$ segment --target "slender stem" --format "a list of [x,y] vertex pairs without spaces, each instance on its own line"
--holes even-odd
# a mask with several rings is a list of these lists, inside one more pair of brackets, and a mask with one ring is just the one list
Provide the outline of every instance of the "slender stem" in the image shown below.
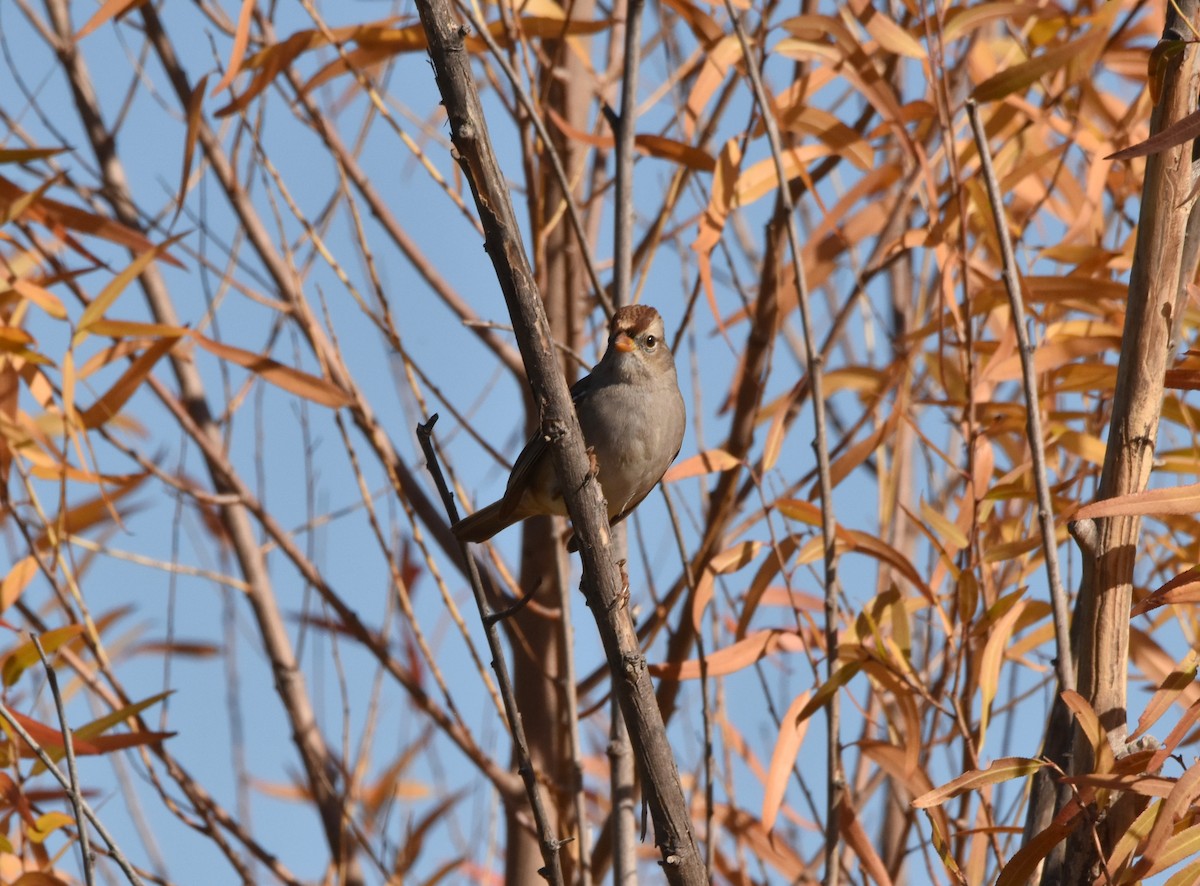
[[637,95],[644,0],[627,0],[624,42],[624,68],[621,86],[621,107],[616,122],[616,160],[615,183],[613,304],[616,308],[629,303],[632,284],[632,248],[634,220],[633,189],[633,154],[637,106]]
[[591,886],[592,880],[590,865],[590,841],[588,837],[588,821],[586,811],[586,795],[584,787],[583,753],[580,742],[578,698],[574,654],[574,631],[571,613],[571,602],[572,592],[569,586],[570,565],[566,551],[560,548],[556,552],[562,628],[562,659],[561,682],[567,717],[569,751],[571,756],[574,803],[576,822],[577,855],[579,860],[578,883],[582,886]]
[[1040,528],[1053,613],[1057,652],[1055,664],[1061,691],[1075,689],[1076,682],[1069,636],[1069,618],[1067,598],[1061,581],[1053,506],[1048,484],[1043,434],[1032,346],[1029,339],[1013,248],[989,145],[979,114],[977,103],[972,99],[967,99],[966,109],[980,158],[983,175],[999,240],[1003,265],[1002,277],[1008,297],[1018,344],[1027,414],[1026,430],[1032,458]]
[[[551,884],[564,884],[559,851],[562,844],[557,838],[543,799],[529,750],[522,719],[516,703],[515,693],[508,670],[507,658],[500,637],[496,617],[482,585],[475,560],[464,551],[468,564],[468,571],[471,585],[484,627],[492,660],[517,754],[519,771],[528,795],[539,837],[545,868],[542,873]],[[432,476],[452,524],[458,521],[459,515],[451,493],[443,476],[437,455],[432,443],[432,429],[438,417],[435,413],[425,423],[416,425],[417,436],[426,459],[426,466]]]
[[[41,746],[15,718],[4,703],[0,701],[0,717],[7,725],[33,752],[42,764],[67,792],[72,792],[71,782],[58,768],[50,757]],[[114,840],[90,806],[82,796],[75,792],[82,815],[94,826],[106,844],[109,852],[131,884],[142,886],[143,881],[122,853]],[[83,821],[77,822],[80,832],[85,826]],[[64,733],[64,744],[70,741]]]
[[93,856],[81,806],[82,793],[80,792],[74,747],[74,738],[68,724],[56,673],[47,658],[39,638],[35,635],[30,636],[46,673],[62,735],[70,785],[67,791],[75,815],[82,859],[84,881],[90,886],[94,883]]
[[[782,142],[772,106],[769,101],[741,19],[730,0],[725,0],[725,7],[738,38],[755,99],[760,109],[778,179],[778,197],[785,211],[786,227],[794,272],[805,347],[806,367],[810,385],[814,424],[814,446],[818,467],[818,480],[822,517],[821,527],[824,553],[824,602],[827,678],[832,678],[838,666],[838,610],[834,512],[832,496],[832,482],[823,390],[823,357],[816,343],[809,307],[809,296],[788,176],[784,167]],[[840,874],[837,860],[840,838],[838,820],[845,797],[845,781],[841,759],[839,693],[833,692],[826,704],[828,727],[827,754],[827,805],[824,886],[836,886]]]

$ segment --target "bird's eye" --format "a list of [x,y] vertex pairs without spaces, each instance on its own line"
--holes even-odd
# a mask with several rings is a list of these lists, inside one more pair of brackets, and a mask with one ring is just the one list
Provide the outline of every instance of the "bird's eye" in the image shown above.
[[651,351],[655,349],[658,343],[657,337],[651,334],[645,336],[644,341],[644,345],[646,349]]

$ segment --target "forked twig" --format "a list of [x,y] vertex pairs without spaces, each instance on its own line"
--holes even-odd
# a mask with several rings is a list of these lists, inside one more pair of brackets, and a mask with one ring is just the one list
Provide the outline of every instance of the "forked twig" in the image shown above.
[[[508,668],[507,659],[496,624],[498,620],[483,588],[475,560],[464,550],[471,585],[485,630],[492,661],[517,754],[519,771],[528,795],[539,837],[541,850],[546,866],[541,872],[551,884],[563,884],[559,850],[562,844],[557,838],[542,798]],[[440,494],[452,525],[459,519],[456,505],[444,478],[432,439],[432,429],[438,418],[434,413],[425,423],[416,425],[417,436],[429,471]]]

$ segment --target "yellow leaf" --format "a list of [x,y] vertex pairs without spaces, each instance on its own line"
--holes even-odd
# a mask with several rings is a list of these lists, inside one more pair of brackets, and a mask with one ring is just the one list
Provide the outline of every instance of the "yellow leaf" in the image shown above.
[[0,612],[4,611],[18,599],[38,570],[37,560],[33,555],[29,555],[15,563],[0,583]]
[[48,812],[38,817],[33,825],[27,826],[26,832],[30,840],[36,843],[41,843],[57,829],[73,825],[75,820],[62,812]]
[[[40,663],[40,657],[37,648],[31,640],[19,645],[6,656],[2,667],[3,682],[6,687],[12,686],[26,669],[36,663]],[[70,625],[49,631],[38,637],[43,650],[48,656],[75,637],[81,635],[84,630],[83,625]]]
[[5,148],[0,150],[0,163],[25,163],[54,156],[69,150],[68,148],[27,148],[21,149]]
[[74,339],[74,344],[78,344],[87,337],[92,324],[102,318],[104,314],[130,282],[140,275],[150,263],[161,255],[168,248],[180,240],[186,234],[179,234],[139,254],[132,263],[120,272],[91,303],[85,310],[80,319]]
[[1077,40],[1064,44],[1000,72],[985,81],[974,89],[972,96],[979,103],[995,101],[1027,88],[1040,80],[1042,76],[1066,68],[1069,72],[1068,82],[1073,82],[1076,77],[1084,59],[1090,58],[1103,44],[1106,35],[1097,31]]
[[984,553],[984,561],[988,563],[996,563],[1017,558],[1041,546],[1041,538],[1037,534],[1010,542],[1002,543],[988,546]]
[[967,546],[968,540],[966,536],[957,525],[953,522],[941,511],[932,507],[922,499],[920,506],[921,515],[935,530],[945,546],[954,551],[961,550]]
[[12,282],[12,289],[21,297],[35,304],[50,316],[61,320],[67,318],[67,312],[61,300],[51,292],[25,279],[17,279]]

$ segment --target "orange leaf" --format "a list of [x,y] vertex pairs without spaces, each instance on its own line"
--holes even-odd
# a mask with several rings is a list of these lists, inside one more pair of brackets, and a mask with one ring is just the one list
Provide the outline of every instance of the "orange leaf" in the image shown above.
[[213,95],[220,93],[230,85],[240,71],[244,54],[249,38],[249,32],[252,15],[255,5],[255,0],[243,0],[235,33],[228,66],[225,74],[213,91]]
[[106,0],[81,29],[77,33],[74,38],[77,42],[89,35],[111,19],[116,19],[146,2],[146,0]]
[[651,134],[635,135],[635,145],[651,156],[672,161],[686,167],[703,172],[712,172],[716,166],[716,159],[703,149],[673,139]]
[[1121,516],[1172,515],[1191,515],[1200,511],[1200,484],[1191,484],[1184,486],[1172,487],[1132,493],[1091,503],[1080,508],[1075,515],[1075,519]]
[[747,541],[739,543],[728,549],[715,555],[708,566],[715,574],[723,574],[736,571],[742,568],[753,560],[764,545],[760,542]]
[[[1164,853],[1168,839],[1172,837],[1176,823],[1182,819],[1196,797],[1200,795],[1200,764],[1192,764],[1176,782],[1167,798],[1163,800],[1158,815],[1142,849],[1142,858],[1130,873],[1130,881],[1137,881],[1165,867],[1166,858],[1157,858]],[[1191,841],[1200,833],[1200,826],[1192,826]]]
[[904,56],[918,60],[925,60],[927,56],[925,50],[915,38],[886,14],[877,11],[868,0],[858,0],[850,3],[855,15],[874,39],[878,42],[881,48],[892,54]]
[[115,490],[84,502],[61,513],[39,534],[33,543],[39,548],[44,548],[60,541],[60,532],[64,535],[76,534],[104,520],[115,516],[112,508],[115,502],[132,492],[145,478],[147,474],[138,474],[128,482],[120,485]]
[[211,340],[195,332],[192,337],[202,348],[218,357],[246,368],[266,381],[287,391],[324,406],[336,409],[349,405],[353,400],[344,390],[331,382],[283,365],[268,357]]
[[979,665],[979,682],[981,693],[981,709],[978,744],[981,750],[984,743],[987,728],[990,718],[991,706],[997,692],[1003,658],[1019,617],[1025,609],[1025,601],[1017,599],[994,623],[989,631]]
[[1102,774],[1112,772],[1115,761],[1109,738],[1094,710],[1083,696],[1072,690],[1064,690],[1061,695],[1063,701],[1076,717],[1076,721],[1093,748],[1093,771]]
[[796,549],[798,543],[794,536],[789,536],[783,540],[761,565],[743,599],[735,636],[738,640],[744,637],[750,622],[771,582],[788,561]]
[[1150,729],[1154,724],[1180,697],[1184,690],[1192,684],[1195,680],[1200,662],[1200,650],[1191,649],[1178,669],[1169,674],[1161,683],[1139,718],[1137,728],[1129,737],[1130,742]]
[[38,571],[37,560],[32,554],[16,562],[0,583],[0,613],[5,610],[16,601]]
[[[60,731],[26,716],[10,710],[10,714],[25,730],[33,740],[46,751],[53,749],[61,752],[64,747],[64,737]],[[88,742],[73,737],[73,748],[76,754],[94,754],[98,752],[97,748]],[[31,757],[35,754],[26,744],[24,740],[10,733],[19,747],[21,757]],[[1,724],[6,732],[10,730],[6,723]]]
[[879,886],[891,886],[892,881],[882,860],[874,848],[872,839],[867,835],[844,794],[838,805],[838,827],[849,846],[858,857],[862,868]]
[[711,449],[688,458],[681,462],[676,463],[664,476],[663,481],[667,483],[715,472],[721,472],[733,469],[741,465],[741,461],[722,449]]
[[996,760],[984,770],[971,770],[943,785],[913,800],[912,804],[914,808],[925,809],[938,806],[968,791],[1017,778],[1023,778],[1042,769],[1046,764],[1036,759],[1017,757],[1004,757]]
[[799,713],[807,704],[811,695],[808,690],[795,697],[782,719],[780,730],[776,740],[764,785],[764,795],[761,818],[764,829],[771,831],[777,817],[796,758],[806,733],[808,720],[799,718]]
[[202,121],[203,101],[209,74],[205,74],[195,86],[187,104],[187,125],[185,133],[184,152],[180,183],[176,199],[176,208],[173,220],[177,218],[182,210],[196,144]]
[[83,426],[89,430],[99,428],[117,416],[126,403],[140,387],[147,376],[161,357],[167,353],[176,343],[177,339],[165,338],[159,340],[131,363],[122,375],[95,403],[81,414]]
[[[27,216],[50,227],[57,225],[101,238],[126,247],[135,252],[141,252],[154,246],[145,235],[114,220],[90,213],[73,206],[49,199],[41,198],[28,208]],[[0,206],[10,204],[26,192],[0,175]],[[165,253],[161,260],[180,267],[179,262]]]
[[[804,648],[803,640],[793,631],[774,629],[758,632],[706,656],[707,677],[724,676],[738,671],[778,651],[798,651]],[[701,673],[700,660],[693,659],[682,663],[664,663],[648,665],[648,671],[652,676],[680,681],[700,678]]]

